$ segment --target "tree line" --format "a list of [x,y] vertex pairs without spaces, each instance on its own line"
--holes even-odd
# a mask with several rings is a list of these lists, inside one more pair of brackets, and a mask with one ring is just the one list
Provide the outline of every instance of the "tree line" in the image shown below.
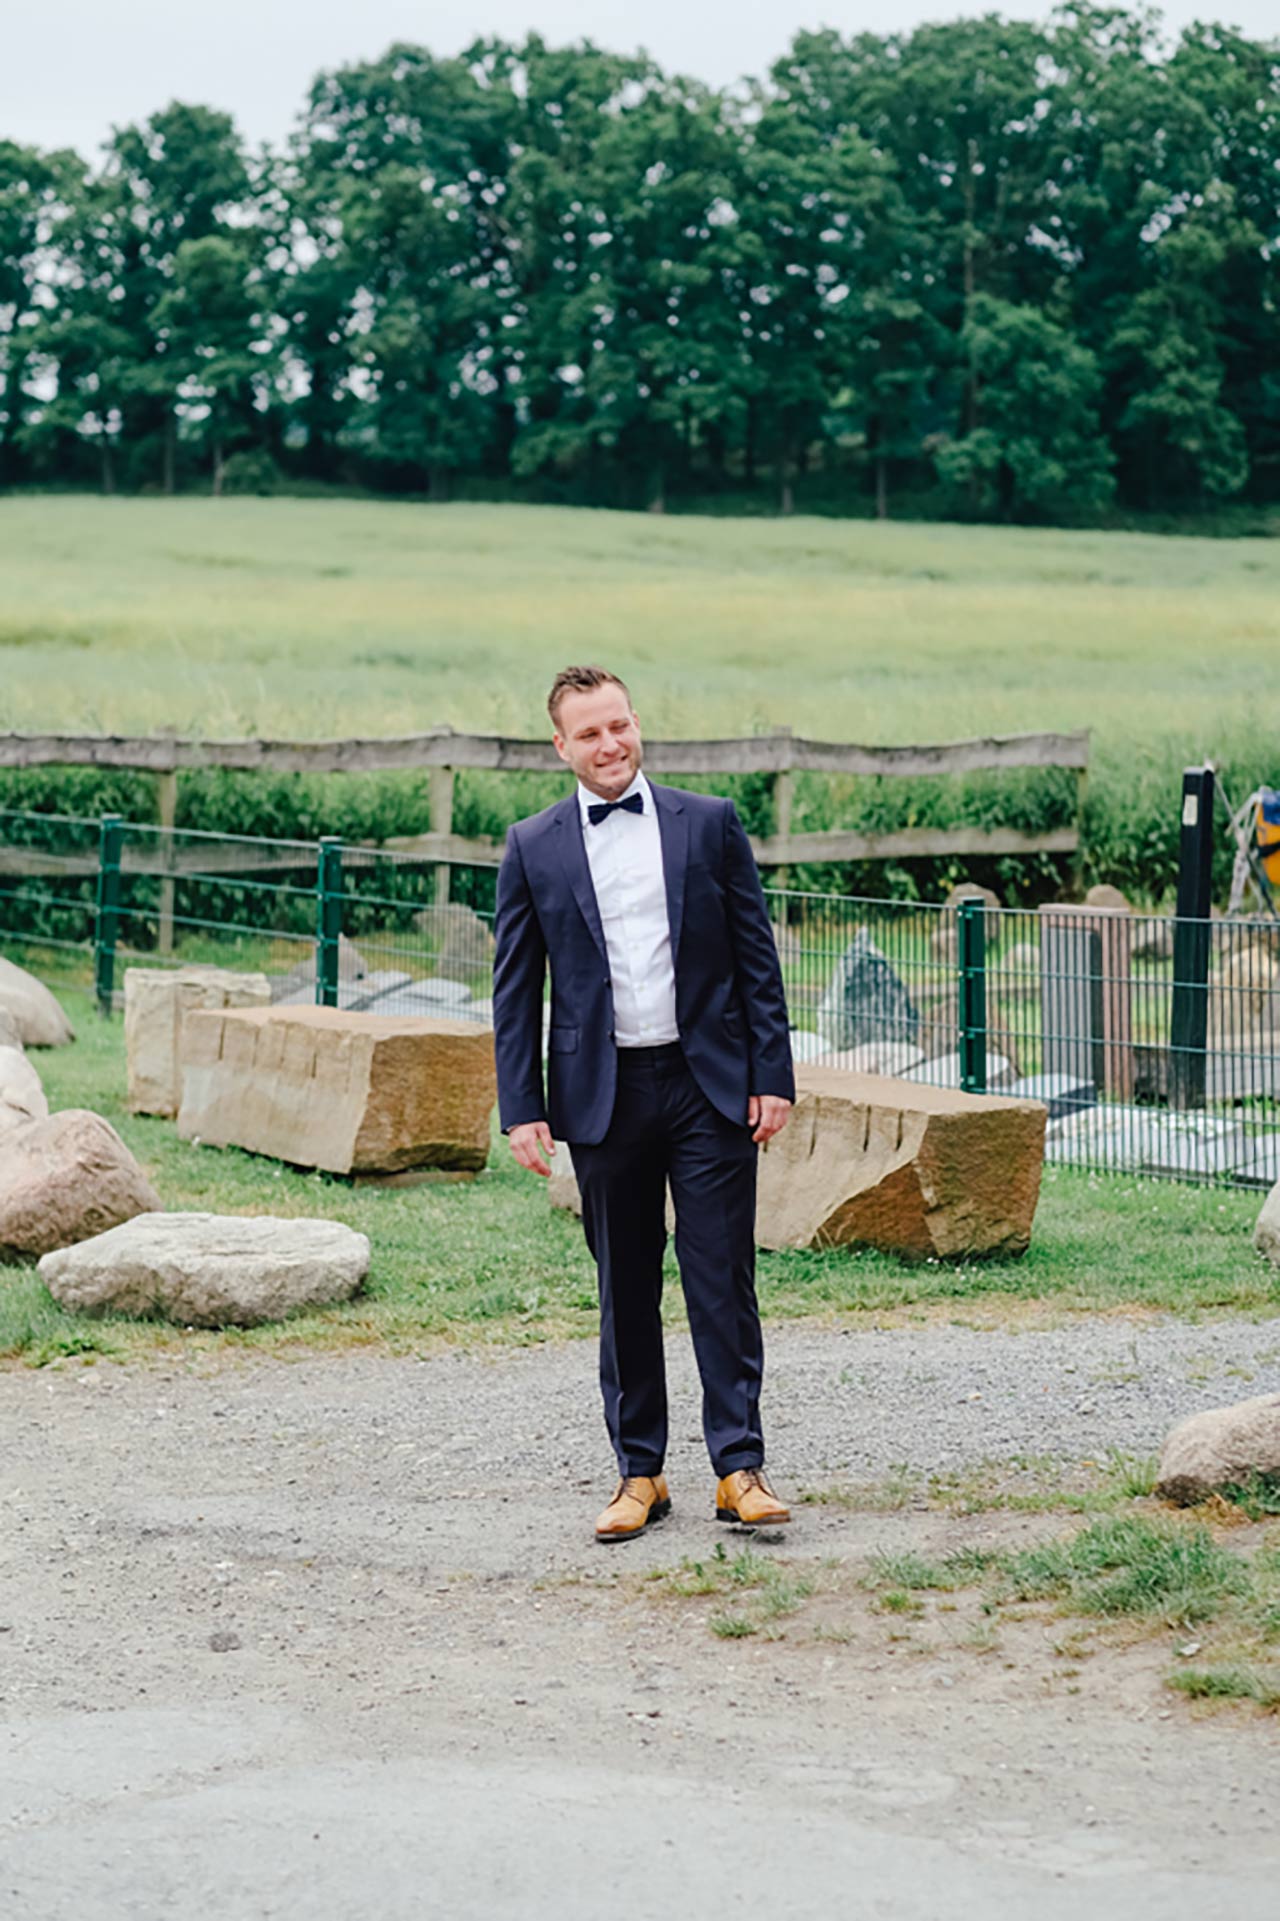
[[988,16],[886,35],[802,32],[764,79],[720,90],[599,48],[481,40],[456,59],[411,46],[317,77],[293,134],[278,150],[251,151],[225,112],[179,103],[114,132],[99,162],[0,141],[0,484],[100,485],[105,491],[337,483],[442,496],[464,490],[659,508],[669,499],[770,488],[784,512],[800,497],[884,515],[924,497],[941,511],[1014,519],[1091,517],[1112,507],[1171,510],[1280,498],[1280,46],[1201,24],[1168,41],[1155,14],[1077,4],[1038,26]]

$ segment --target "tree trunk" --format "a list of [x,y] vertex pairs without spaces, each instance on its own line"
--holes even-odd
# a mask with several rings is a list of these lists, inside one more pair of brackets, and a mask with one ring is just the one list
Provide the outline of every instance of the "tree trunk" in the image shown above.
[[786,517],[794,512],[794,488],[793,481],[797,463],[795,439],[791,433],[784,431],[779,470],[779,512]]
[[744,477],[748,487],[754,488],[757,479],[756,462],[756,406],[753,398],[747,400],[746,409],[744,452]]
[[648,487],[647,511],[654,514],[662,514],[666,511],[664,466],[661,458],[655,458],[651,464]]
[[444,503],[449,498],[448,470],[444,463],[437,461],[429,464],[428,471],[428,495],[431,502]]
[[212,493],[215,498],[221,497],[223,490],[223,480],[225,464],[221,440],[215,440],[212,449]]
[[116,491],[114,453],[110,440],[104,436],[100,444],[102,491],[104,495],[113,495]]
[[[964,322],[968,324],[976,291],[976,168],[978,161],[977,142],[971,138],[968,143],[966,169],[964,179],[964,205],[965,211],[963,265],[964,295]],[[971,343],[964,399],[963,435],[967,436],[976,430],[978,422],[978,380],[975,354]]]
[[889,517],[888,474],[888,463],[883,451],[878,449],[875,456],[875,509],[877,519],[886,521]]
[[164,494],[172,496],[176,491],[176,419],[171,407],[166,413],[164,429],[162,483]]

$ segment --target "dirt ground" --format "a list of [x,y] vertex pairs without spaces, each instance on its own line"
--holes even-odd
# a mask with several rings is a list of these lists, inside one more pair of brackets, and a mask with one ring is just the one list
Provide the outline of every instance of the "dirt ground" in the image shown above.
[[[1272,1921],[1280,1885],[1280,1720],[1233,1707],[1208,1715],[1163,1688],[1173,1637],[1076,1632],[1043,1608],[991,1627],[976,1595],[944,1597],[913,1621],[880,1614],[858,1577],[877,1550],[1009,1544],[1067,1530],[1070,1516],[800,1505],[791,1532],[756,1545],[814,1580],[815,1596],[765,1638],[719,1640],[707,1626],[718,1600],[677,1596],[647,1574],[715,1554],[710,1477],[696,1441],[688,1347],[673,1340],[673,1394],[685,1423],[672,1454],[673,1516],[631,1547],[598,1549],[589,1525],[608,1490],[589,1346],[406,1360],[370,1355],[0,1373],[0,1903],[20,1921],[129,1917],[576,1916],[763,1915],[1134,1917]],[[812,1489],[848,1473],[847,1365],[819,1364],[836,1335],[782,1327],[770,1336],[778,1420]],[[904,1460],[928,1456],[938,1380],[908,1338],[896,1353]],[[978,1426],[947,1450],[980,1458]],[[798,1445],[810,1413],[822,1444]]]

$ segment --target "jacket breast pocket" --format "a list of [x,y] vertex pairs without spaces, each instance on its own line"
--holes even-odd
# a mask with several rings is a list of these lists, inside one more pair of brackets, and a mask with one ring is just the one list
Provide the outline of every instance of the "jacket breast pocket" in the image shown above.
[[580,1030],[576,1027],[560,1026],[552,1026],[549,1031],[548,1052],[553,1053],[570,1053],[578,1050]]

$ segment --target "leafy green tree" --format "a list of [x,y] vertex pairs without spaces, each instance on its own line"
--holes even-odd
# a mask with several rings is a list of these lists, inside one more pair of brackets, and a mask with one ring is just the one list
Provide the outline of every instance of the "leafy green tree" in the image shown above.
[[264,409],[269,397],[271,344],[266,317],[259,312],[252,279],[252,252],[239,237],[213,234],[180,242],[173,257],[172,285],[157,302],[151,318],[164,347],[166,382],[175,382],[176,412],[203,445],[211,465],[212,493],[221,494],[225,460],[235,440],[252,441],[254,413]]
[[1093,355],[1039,310],[979,294],[971,304],[963,342],[974,379],[977,422],[963,438],[943,440],[935,455],[941,477],[964,491],[982,509],[1011,519],[1066,509],[1097,510],[1112,497],[1111,457],[1098,425],[1099,372]]
[[27,382],[33,363],[40,355],[42,329],[57,305],[53,272],[57,262],[57,232],[83,184],[83,166],[72,152],[46,153],[0,139],[0,486],[22,477],[24,453],[30,448],[29,416],[37,404]]

